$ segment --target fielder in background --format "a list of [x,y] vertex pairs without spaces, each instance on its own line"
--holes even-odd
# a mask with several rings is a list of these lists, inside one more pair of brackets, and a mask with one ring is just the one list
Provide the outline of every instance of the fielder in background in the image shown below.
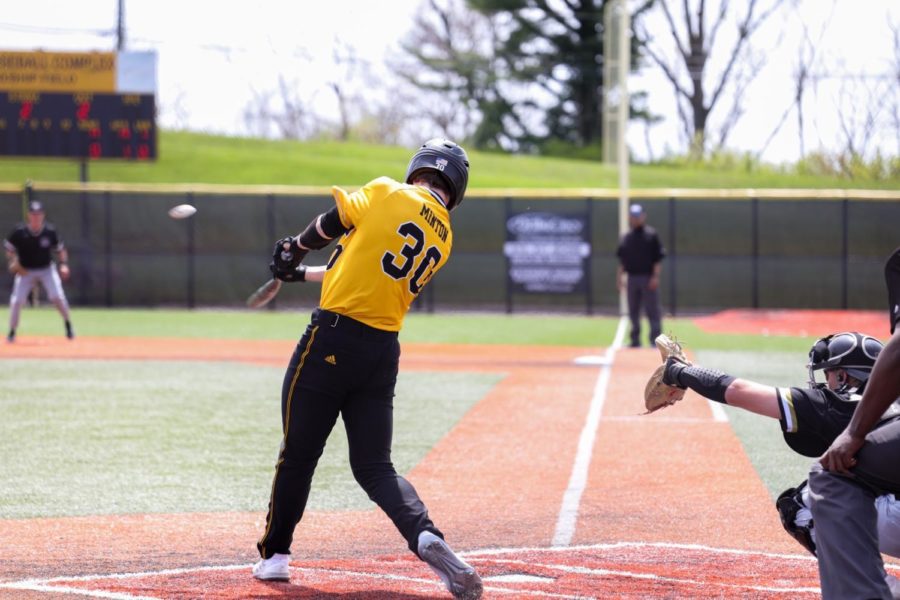
[[900,418],[885,422],[882,416],[900,395],[900,247],[888,258],[885,268],[885,278],[888,291],[889,314],[892,336],[879,356],[858,406],[850,422],[810,470],[809,481],[812,514],[818,529],[820,583],[824,600],[859,598],[900,598],[900,589],[896,579],[887,575],[879,548],[877,515],[872,500],[884,493],[900,494]]
[[[352,194],[332,187],[336,206],[315,218],[300,235],[277,241],[270,267],[274,277],[286,282],[322,280],[320,303],[296,348],[284,378],[282,390],[283,438],[274,476],[265,531],[257,544],[261,559],[253,568],[254,577],[264,580],[288,580],[291,539],[306,507],[313,473],[338,416],[342,417],[349,444],[349,461],[355,480],[390,518],[413,552],[430,566],[456,598],[479,599],[484,585],[475,570],[450,549],[413,486],[397,473],[391,461],[393,400],[400,355],[398,333],[411,303],[448,259],[453,244],[449,213],[463,202],[470,167],[466,152],[451,140],[431,139],[412,156],[403,184],[387,177],[377,178]],[[324,271],[299,264],[310,249],[322,249],[340,237]]]
[[[31,201],[28,206],[28,214],[27,223],[19,223],[4,241],[9,271],[15,275],[10,300],[10,317],[7,341],[11,343],[15,340],[21,309],[33,287],[38,280],[46,291],[48,298],[56,307],[64,319],[66,336],[70,339],[75,338],[70,320],[69,307],[61,281],[69,279],[68,253],[55,227],[45,220],[45,209],[39,201]],[[58,262],[53,262],[53,253],[57,254]]]
[[629,217],[630,231],[621,237],[617,251],[619,262],[617,269],[617,290],[627,289],[628,310],[631,323],[630,347],[640,347],[641,319],[642,308],[646,313],[650,326],[650,347],[662,331],[659,286],[661,263],[665,256],[665,250],[654,227],[646,225],[646,215],[642,206],[638,204],[632,204],[629,209]]

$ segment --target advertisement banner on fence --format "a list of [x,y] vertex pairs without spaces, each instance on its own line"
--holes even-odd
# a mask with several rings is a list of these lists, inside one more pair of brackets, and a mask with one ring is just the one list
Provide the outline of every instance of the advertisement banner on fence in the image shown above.
[[560,214],[544,212],[525,212],[511,215],[506,222],[506,240],[504,250],[508,265],[508,279],[513,291],[531,293],[556,293],[563,294],[586,291],[588,282],[587,261],[591,252],[588,214]]

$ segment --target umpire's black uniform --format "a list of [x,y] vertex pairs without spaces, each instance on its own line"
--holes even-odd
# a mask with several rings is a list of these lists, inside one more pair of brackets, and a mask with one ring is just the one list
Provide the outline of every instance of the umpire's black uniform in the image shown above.
[[645,224],[646,217],[643,208],[639,205],[631,205],[630,212],[631,230],[622,236],[617,251],[621,271],[627,272],[627,297],[629,316],[631,323],[630,339],[632,347],[640,347],[641,322],[641,309],[645,309],[650,326],[650,346],[661,332],[661,308],[658,285],[658,277],[659,265],[666,255],[664,248],[655,229]]
[[[817,531],[817,553],[823,600],[843,600],[847,598],[883,598],[900,597],[900,590],[896,589],[896,580],[888,580],[878,545],[874,497],[886,493],[900,494],[900,419],[882,420],[869,432],[863,445],[856,454],[856,464],[851,470],[851,477],[826,471],[818,461],[813,463],[809,477],[811,508]],[[891,331],[895,339],[900,333],[895,332],[900,316],[900,247],[887,260],[885,273],[890,309]]]

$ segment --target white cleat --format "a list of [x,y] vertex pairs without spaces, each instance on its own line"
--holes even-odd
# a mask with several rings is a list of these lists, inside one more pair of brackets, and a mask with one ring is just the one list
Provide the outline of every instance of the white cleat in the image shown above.
[[252,573],[256,579],[267,581],[289,581],[290,577],[289,570],[289,565],[290,555],[277,553],[266,559],[262,559],[253,566]]
[[465,600],[477,600],[482,597],[483,589],[482,580],[475,570],[456,555],[443,540],[437,538],[419,549],[419,555],[441,579],[454,598]]

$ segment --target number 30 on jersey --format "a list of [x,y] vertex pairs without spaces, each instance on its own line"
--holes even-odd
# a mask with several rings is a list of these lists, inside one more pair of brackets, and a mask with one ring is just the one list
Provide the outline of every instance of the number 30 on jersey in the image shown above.
[[424,255],[408,282],[410,292],[414,295],[418,295],[430,278],[443,256],[437,246],[430,246],[425,250],[425,234],[421,228],[413,222],[405,222],[398,228],[397,232],[404,240],[404,244],[400,249],[398,256],[390,252],[385,252],[381,261],[382,270],[389,276],[397,280],[407,278],[412,270],[418,257],[424,251]]

